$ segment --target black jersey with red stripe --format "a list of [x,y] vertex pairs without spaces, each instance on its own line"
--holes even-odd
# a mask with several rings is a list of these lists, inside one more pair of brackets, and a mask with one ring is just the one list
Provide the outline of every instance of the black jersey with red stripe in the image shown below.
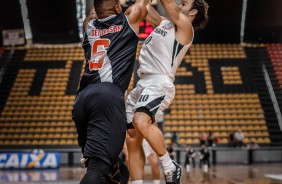
[[108,82],[113,83],[119,86],[124,93],[127,90],[131,77],[133,71],[136,52],[138,42],[139,38],[131,27],[126,16],[122,13],[123,14],[118,14],[102,19],[93,19],[90,21],[88,23],[86,31],[84,35],[83,45],[84,53],[85,51],[86,64],[82,78],[80,82],[80,86],[78,92],[84,89],[87,85],[103,82]]

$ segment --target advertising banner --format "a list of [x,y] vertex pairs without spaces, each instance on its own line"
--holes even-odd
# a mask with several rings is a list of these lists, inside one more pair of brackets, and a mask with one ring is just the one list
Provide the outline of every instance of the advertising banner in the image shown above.
[[52,153],[0,153],[0,169],[54,169],[59,168],[60,164],[60,154],[56,152]]

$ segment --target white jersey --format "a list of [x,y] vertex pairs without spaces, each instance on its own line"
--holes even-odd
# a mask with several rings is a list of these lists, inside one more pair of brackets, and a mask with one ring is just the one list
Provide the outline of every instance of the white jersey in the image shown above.
[[[138,70],[138,74],[140,78],[144,74],[159,74],[169,76],[173,81],[176,74],[177,69],[189,48],[192,43],[193,39],[190,44],[183,46],[176,40],[175,35],[175,25],[171,21],[167,20],[163,20],[158,27],[157,26],[154,30],[145,41],[140,52],[139,60],[140,66]],[[194,38],[194,31],[193,36]]]

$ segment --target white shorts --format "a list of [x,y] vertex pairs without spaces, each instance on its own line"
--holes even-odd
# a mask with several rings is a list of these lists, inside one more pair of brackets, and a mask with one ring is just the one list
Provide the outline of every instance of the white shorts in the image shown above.
[[154,117],[158,110],[160,111],[164,111],[171,103],[175,95],[175,87],[172,80],[168,77],[163,75],[145,75],[147,76],[142,76],[142,78],[138,81],[137,85],[129,94],[126,101],[127,122],[131,124],[134,113],[137,109],[141,107],[145,107],[147,109],[151,112]]
[[146,140],[147,139],[143,139],[143,143],[142,144],[144,152],[146,158],[152,154],[155,153],[149,144]]

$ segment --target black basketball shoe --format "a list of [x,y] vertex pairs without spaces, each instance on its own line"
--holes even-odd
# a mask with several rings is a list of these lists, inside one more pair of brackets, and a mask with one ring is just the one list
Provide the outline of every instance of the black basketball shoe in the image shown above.
[[165,176],[166,184],[181,184],[181,183],[182,167],[174,161],[172,161],[176,168],[176,170],[174,171],[169,171],[165,172]]

